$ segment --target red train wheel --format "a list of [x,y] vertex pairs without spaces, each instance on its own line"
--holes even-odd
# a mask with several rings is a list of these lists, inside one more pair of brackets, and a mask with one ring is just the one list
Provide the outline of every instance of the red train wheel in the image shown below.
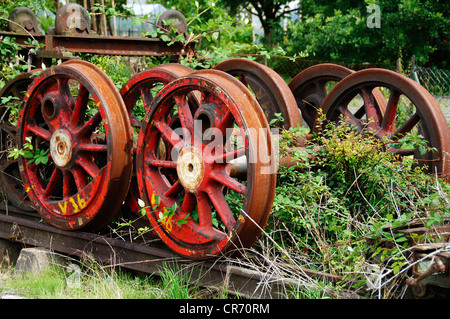
[[[314,129],[314,125],[318,111],[321,107],[323,102],[327,95],[334,85],[349,75],[354,73],[355,71],[339,65],[328,63],[311,66],[304,70],[294,77],[289,84],[289,86],[292,91],[299,109],[300,109],[302,118],[312,131]],[[373,94],[376,102],[377,110],[380,116],[384,113],[386,102],[382,94],[377,89]]]
[[[150,222],[162,240],[173,250],[179,254],[194,259],[204,259],[213,257],[236,248],[249,247],[256,241],[267,221],[273,200],[276,181],[275,159],[268,123],[256,100],[238,80],[228,74],[215,70],[197,72],[169,83],[156,97],[149,112],[145,118],[139,135],[136,165],[139,188],[141,197],[149,208],[148,215]],[[236,178],[230,175],[233,165],[232,159],[244,160],[247,168],[244,177]],[[175,130],[170,127],[170,115],[174,110],[179,114],[181,127]],[[197,110],[193,111],[188,102],[188,96],[192,94],[201,95]],[[171,152],[161,153],[158,148],[161,140],[173,146]]]
[[[327,118],[332,121],[337,121],[342,116],[358,130],[363,133],[369,133],[380,139],[387,138],[391,143],[392,147],[391,151],[402,156],[412,156],[417,159],[420,165],[428,167],[428,172],[435,173],[449,181],[450,169],[450,131],[442,110],[430,93],[420,85],[412,80],[392,71],[381,69],[370,69],[357,72],[343,79],[329,94],[322,105]],[[430,147],[438,151],[428,151],[422,155],[419,148],[396,148],[399,140],[409,134],[422,135]],[[377,88],[389,95],[387,106],[384,114],[380,116],[374,103],[374,99],[371,93]],[[362,97],[363,105],[357,111],[352,110],[352,103],[358,95]],[[359,112],[364,113],[366,120],[362,120],[354,114]]]
[[215,66],[214,69],[221,70],[239,78],[239,80],[253,92],[263,111],[269,122],[276,118],[275,113],[281,113],[284,120],[283,124],[276,122],[276,126],[280,127],[282,126],[286,128],[302,125],[301,115],[296,106],[295,99],[291,91],[283,78],[273,70],[266,66],[251,60],[239,58],[235,58],[224,61]]
[[[149,110],[154,96],[168,83],[182,76],[190,74],[194,71],[186,66],[180,64],[170,63],[168,64],[160,65],[145,71],[139,73],[132,77],[123,87],[120,92],[123,99],[136,136],[139,132],[142,119]],[[140,216],[139,212],[140,208],[138,204],[139,192],[136,177],[134,173],[126,200],[122,210],[127,217],[135,218]],[[172,126],[173,126],[176,119],[173,119]],[[136,143],[133,150],[136,151]]]
[[31,144],[36,155],[37,149],[47,154],[48,164],[39,163],[28,158],[22,158],[19,164],[25,188],[39,214],[49,223],[59,228],[70,230],[75,229],[101,229],[115,216],[127,193],[132,169],[132,141],[131,128],[125,107],[119,93],[110,79],[98,68],[88,62],[80,61],[70,61],[43,71],[32,83],[24,99],[24,107],[20,114],[18,126],[18,146],[23,149],[27,143]]
[[[16,124],[18,115],[14,113],[20,109],[26,91],[33,80],[32,74],[41,69],[36,69],[30,72],[21,74],[7,82],[0,91],[0,97],[12,97],[8,104],[0,108],[0,179],[2,184],[3,194],[12,205],[21,209],[29,211],[34,210],[30,201],[23,187],[23,183],[21,179],[18,160],[8,156],[10,150],[17,148],[16,140],[17,130]],[[11,103],[15,106],[11,108]]]

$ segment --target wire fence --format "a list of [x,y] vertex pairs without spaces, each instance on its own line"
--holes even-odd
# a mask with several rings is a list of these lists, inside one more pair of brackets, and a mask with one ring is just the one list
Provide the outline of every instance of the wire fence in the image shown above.
[[438,69],[437,68],[419,67],[416,66],[414,71],[417,76],[416,80],[423,86],[433,95],[443,97],[450,97],[450,70]]

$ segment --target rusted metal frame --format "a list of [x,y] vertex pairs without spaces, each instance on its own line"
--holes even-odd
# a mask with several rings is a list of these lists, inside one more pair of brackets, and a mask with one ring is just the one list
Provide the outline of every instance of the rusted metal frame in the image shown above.
[[[44,48],[38,53],[44,57],[48,57],[51,52],[57,52],[64,51],[107,55],[136,56],[146,56],[185,55],[194,54],[195,43],[189,43],[185,45],[179,42],[176,42],[170,45],[160,39],[133,37],[105,36],[77,36],[39,35],[32,35],[37,42],[44,44]],[[30,35],[2,31],[0,36],[7,36],[15,38],[16,42],[26,49],[34,48],[34,45],[29,45]]]
[[[416,298],[423,298],[428,292],[428,286],[439,287],[445,289],[450,289],[450,276],[449,272],[450,266],[450,252],[448,249],[448,243],[431,243],[414,247],[412,257],[413,266],[412,271],[413,276],[407,279],[406,283],[411,289]],[[432,264],[424,271],[420,271],[419,265],[429,260]]]
[[47,35],[45,38],[45,50],[49,51],[62,50],[66,50],[72,52],[86,53],[106,55],[137,56],[163,56],[168,55],[193,54],[194,44],[192,43],[185,46],[181,43],[177,42],[170,45],[162,40],[150,38],[127,37],[109,36],[105,37],[97,36],[65,36]]

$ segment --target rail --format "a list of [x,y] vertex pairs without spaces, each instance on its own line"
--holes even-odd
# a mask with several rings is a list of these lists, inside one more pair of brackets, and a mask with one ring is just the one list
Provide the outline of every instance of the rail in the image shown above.
[[[25,212],[10,206],[0,205],[0,238],[20,243],[29,246],[46,248],[58,253],[79,257],[91,256],[96,260],[112,267],[121,267],[153,275],[159,276],[161,270],[170,264],[189,269],[191,283],[196,285],[214,290],[219,289],[226,289],[230,294],[248,298],[285,298],[287,287],[296,287],[300,284],[289,278],[279,278],[255,271],[233,265],[229,260],[222,261],[220,258],[214,261],[199,262],[186,259],[173,253],[163,246],[157,243],[151,245],[140,243],[131,242],[106,235],[75,231],[64,231],[51,226],[42,221],[37,213],[31,212]],[[312,278],[325,279],[335,283],[341,281],[341,277],[319,272],[309,269],[297,267],[296,271],[300,272]]]

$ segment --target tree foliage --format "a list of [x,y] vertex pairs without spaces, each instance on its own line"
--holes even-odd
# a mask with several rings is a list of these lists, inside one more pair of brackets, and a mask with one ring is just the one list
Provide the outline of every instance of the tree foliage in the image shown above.
[[239,10],[243,10],[257,16],[261,22],[262,26],[264,30],[264,34],[266,38],[271,38],[273,29],[278,27],[280,22],[283,17],[292,12],[297,12],[300,10],[297,8],[291,8],[290,6],[291,0],[280,0],[276,1],[270,0],[250,0],[242,1],[226,0],[222,0],[231,10],[231,12],[235,14]]
[[[445,68],[450,66],[449,56],[450,52],[450,21],[448,14],[450,7],[450,3],[443,1],[419,0],[374,0],[356,1],[352,0],[344,1],[302,0],[303,19],[301,23],[290,24],[286,33],[281,35],[287,40],[282,42],[290,54],[295,54],[321,60],[347,62],[369,62],[374,63],[390,61],[394,61],[400,58],[407,64],[414,55],[419,63],[423,65],[427,64]],[[366,8],[371,4],[379,5],[381,12],[381,28],[368,28],[367,21],[370,15]]]

